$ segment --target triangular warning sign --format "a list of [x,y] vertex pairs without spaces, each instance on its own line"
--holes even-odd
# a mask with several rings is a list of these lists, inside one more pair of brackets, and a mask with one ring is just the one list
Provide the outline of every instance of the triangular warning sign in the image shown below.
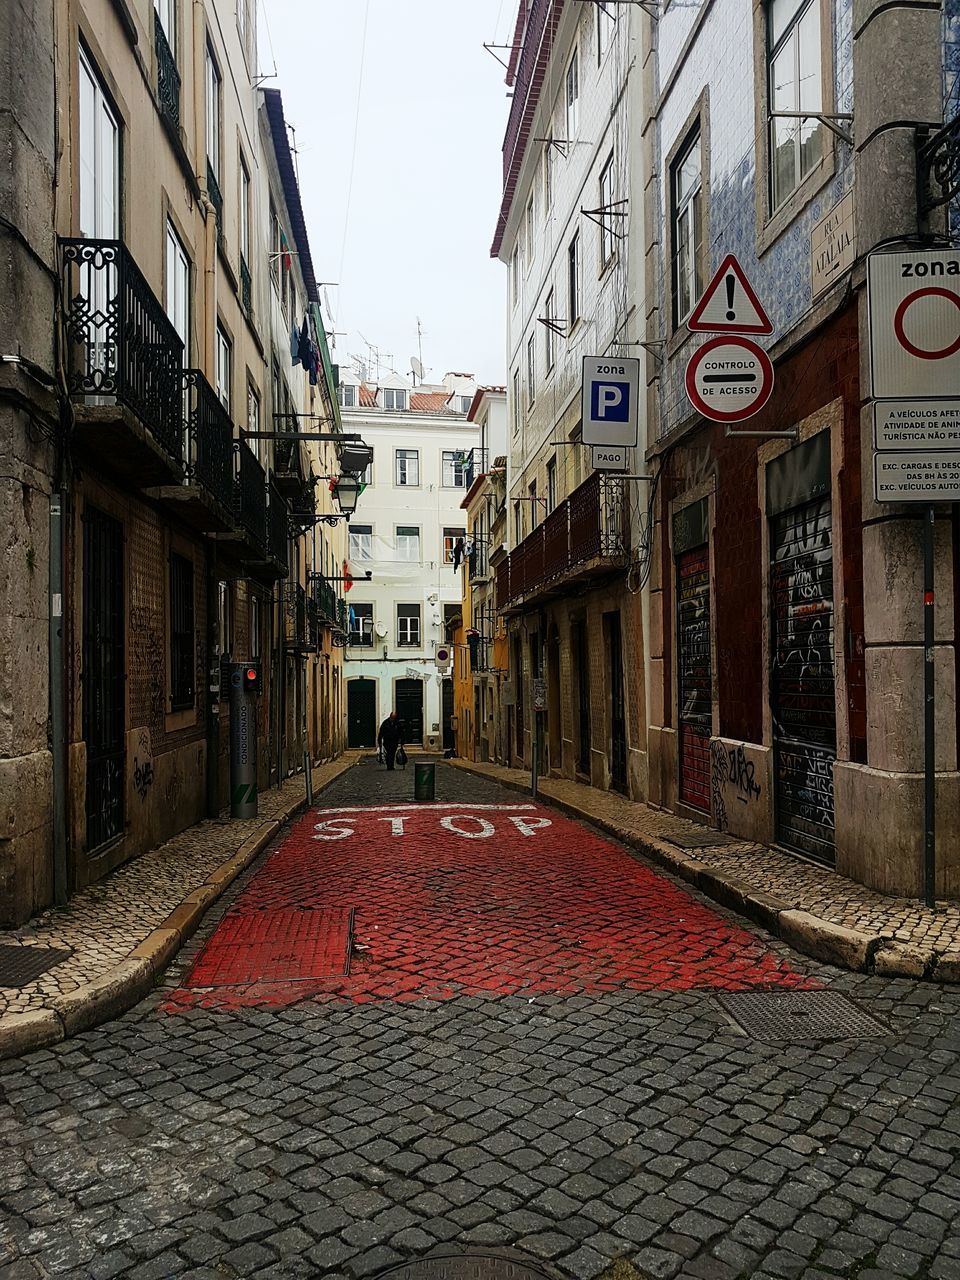
[[735,254],[729,254],[723,261],[687,321],[687,326],[691,331],[757,334],[771,334],[773,327]]

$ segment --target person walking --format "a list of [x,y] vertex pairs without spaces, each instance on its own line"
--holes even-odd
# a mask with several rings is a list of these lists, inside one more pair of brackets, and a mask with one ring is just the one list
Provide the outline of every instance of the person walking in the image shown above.
[[394,770],[397,751],[403,740],[402,728],[395,710],[391,712],[381,725],[378,734],[378,746],[382,751],[388,770]]

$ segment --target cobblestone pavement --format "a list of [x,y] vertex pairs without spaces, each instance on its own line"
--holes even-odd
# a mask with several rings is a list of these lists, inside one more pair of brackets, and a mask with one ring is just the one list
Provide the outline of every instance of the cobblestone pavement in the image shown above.
[[[935,911],[914,899],[891,897],[869,889],[825,867],[818,866],[756,843],[734,840],[728,844],[687,850],[686,857],[697,859],[755,889],[844,928],[869,932],[917,948],[918,952],[934,951],[944,967],[960,970],[960,902],[939,902]],[[669,841],[672,836],[707,830],[692,822],[608,792],[564,779],[544,778],[539,783],[543,796],[570,805],[616,829],[624,838],[639,837],[655,841]],[[514,768],[470,763],[468,769],[492,780],[528,784],[530,774]]]
[[[884,1023],[889,1032],[867,1040],[763,1044],[740,1033],[721,1012],[714,974],[700,988],[638,990],[624,983],[603,991],[515,990],[406,1000],[341,989],[280,1007],[184,1008],[177,1000],[216,919],[169,974],[166,990],[122,1019],[0,1068],[0,1129],[5,1155],[0,1198],[0,1279],[50,1275],[160,1277],[318,1276],[356,1280],[445,1244],[515,1248],[571,1277],[801,1278],[924,1276],[954,1280],[960,1272],[960,994],[955,988],[845,973],[797,957],[658,872],[662,895],[637,898],[638,914],[702,913],[751,959],[844,993]],[[342,808],[394,803],[413,789],[410,774],[391,777],[364,763],[331,787],[317,821],[343,820]],[[652,875],[638,860],[576,824],[567,825],[576,843],[562,851],[574,899],[597,859],[618,861],[625,900]],[[441,766],[438,801],[496,805],[494,826],[521,814],[515,794]],[[445,834],[433,845],[438,870],[469,846],[499,848],[506,871],[523,845]],[[270,858],[252,869],[217,911],[219,920],[239,905],[271,867]],[[345,875],[332,840],[315,844],[316,873]],[[464,931],[447,945],[475,963],[483,947]],[[384,837],[383,864],[396,857]]]
[[[66,906],[51,908],[20,928],[0,931],[0,943],[28,947],[54,947],[69,953],[61,962],[34,980],[19,987],[0,987],[0,1017],[45,1007],[49,997],[71,992],[108,972],[135,948],[194,890],[268,820],[282,820],[304,795],[304,777],[298,774],[281,786],[259,794],[259,818],[249,820],[219,819],[202,821],[74,896]],[[343,769],[340,761],[315,767],[313,777],[314,789],[322,787]]]

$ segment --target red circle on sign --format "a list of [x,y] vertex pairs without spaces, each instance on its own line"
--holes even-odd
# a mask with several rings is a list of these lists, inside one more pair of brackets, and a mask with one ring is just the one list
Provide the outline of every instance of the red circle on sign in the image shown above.
[[938,350],[929,350],[918,347],[907,338],[904,329],[904,319],[907,309],[917,300],[926,296],[938,296],[948,298],[960,311],[960,298],[952,291],[942,287],[930,286],[915,291],[904,298],[898,306],[894,318],[894,331],[900,345],[910,354],[918,358],[929,360],[945,359],[960,350],[960,335],[948,346]]
[[257,675],[257,671],[254,669],[248,669],[246,674],[248,680],[254,680]]
[[[709,419],[717,422],[728,423],[740,421],[756,414],[766,405],[772,393],[774,382],[774,369],[767,353],[754,342],[740,335],[723,334],[711,339],[697,350],[686,365],[685,382],[688,397],[696,410]],[[762,375],[762,382],[756,398],[736,409],[729,411],[722,411],[702,397],[696,383],[697,370],[700,362],[719,346],[741,347],[758,362]]]

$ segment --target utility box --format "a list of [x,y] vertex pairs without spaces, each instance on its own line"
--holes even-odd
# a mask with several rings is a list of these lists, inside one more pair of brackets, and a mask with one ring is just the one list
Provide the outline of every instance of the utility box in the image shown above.
[[230,732],[230,776],[231,818],[254,819],[258,813],[257,762],[257,727],[256,700],[262,689],[262,673],[260,659],[228,664],[229,680]]

